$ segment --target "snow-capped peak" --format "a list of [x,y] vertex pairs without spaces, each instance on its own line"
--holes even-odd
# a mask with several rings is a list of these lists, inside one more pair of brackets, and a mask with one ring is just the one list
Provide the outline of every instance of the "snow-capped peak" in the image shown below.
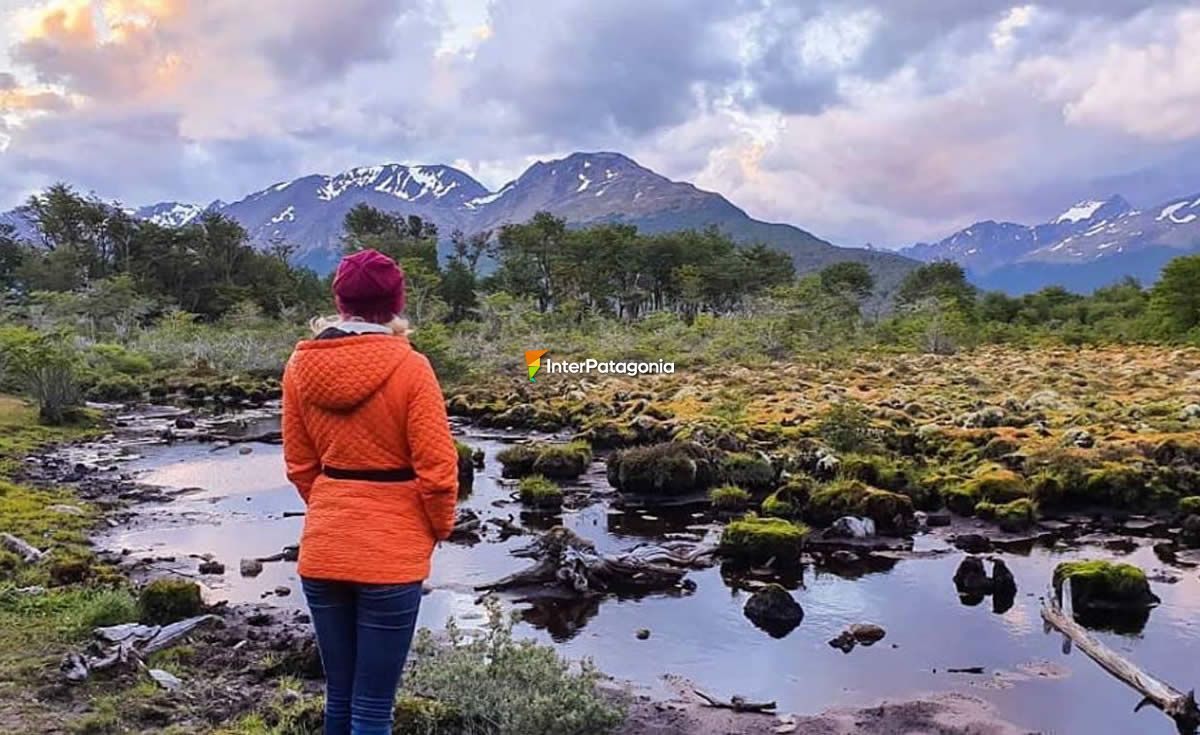
[[1060,215],[1054,222],[1055,224],[1070,223],[1074,223],[1090,219],[1105,203],[1104,201],[1086,200],[1077,203]]
[[203,205],[173,202],[163,202],[136,210],[135,216],[162,227],[182,227],[196,220],[206,209]]
[[467,182],[478,185],[458,171],[442,166],[406,166],[398,164],[389,164],[355,168],[333,176],[322,176],[317,191],[318,198],[324,201],[330,201],[353,189],[369,189],[392,196],[405,201],[416,201],[424,198],[441,199]]

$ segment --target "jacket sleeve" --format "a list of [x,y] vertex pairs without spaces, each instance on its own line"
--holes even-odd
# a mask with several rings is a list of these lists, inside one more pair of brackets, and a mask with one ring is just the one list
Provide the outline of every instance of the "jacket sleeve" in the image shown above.
[[320,456],[305,426],[299,397],[289,369],[285,369],[283,378],[282,427],[283,448],[287,477],[294,485],[306,504],[314,481],[320,472]]
[[413,467],[425,510],[437,539],[442,541],[450,536],[454,525],[458,490],[457,451],[450,430],[443,395],[432,368],[424,356],[414,355],[419,358],[412,390],[409,394],[407,410],[407,433]]

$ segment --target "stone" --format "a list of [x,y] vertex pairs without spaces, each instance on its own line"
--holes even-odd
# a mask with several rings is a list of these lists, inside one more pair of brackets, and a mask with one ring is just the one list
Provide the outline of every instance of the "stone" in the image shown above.
[[213,575],[221,575],[225,573],[225,565],[215,560],[205,560],[200,563],[198,570],[200,574]]
[[852,633],[848,631],[844,631],[828,642],[831,647],[837,648],[848,654],[856,647],[857,641]]
[[869,646],[882,640],[886,635],[886,631],[880,626],[868,623],[852,624],[848,631],[854,638],[859,645]]
[[194,429],[196,426],[196,421],[189,417],[181,416],[176,418],[174,424],[177,429]]
[[165,690],[170,691],[175,691],[182,686],[182,682],[179,678],[164,670],[160,669],[149,669],[147,672],[152,680]]
[[952,519],[950,515],[946,513],[941,513],[931,512],[926,514],[926,525],[931,528],[944,527],[951,525]]
[[248,446],[243,445],[239,449],[239,454],[244,455],[248,455],[253,452],[253,448]]
[[868,518],[862,518],[846,516],[836,520],[825,533],[825,537],[834,538],[862,539],[874,537],[877,533],[874,521]]
[[639,640],[645,640],[649,639],[651,635],[651,630],[643,628],[636,631],[636,638]]
[[273,592],[276,596],[281,597],[285,597],[290,596],[291,590],[289,587],[280,585],[274,588]]
[[263,563],[255,559],[242,559],[240,563],[240,574],[244,577],[257,577],[263,570]]
[[1065,432],[1062,439],[1063,446],[1072,446],[1085,449],[1091,448],[1095,446],[1095,440],[1092,434],[1085,429],[1079,428],[1074,428]]
[[1200,404],[1192,403],[1183,407],[1180,412],[1180,420],[1187,421],[1200,419]]
[[952,544],[957,548],[970,554],[985,553],[992,550],[992,542],[985,536],[978,534],[957,534],[951,540]]
[[777,638],[782,638],[796,628],[803,620],[804,614],[802,607],[785,588],[777,584],[767,584],[752,594],[744,607],[744,614],[757,626]]

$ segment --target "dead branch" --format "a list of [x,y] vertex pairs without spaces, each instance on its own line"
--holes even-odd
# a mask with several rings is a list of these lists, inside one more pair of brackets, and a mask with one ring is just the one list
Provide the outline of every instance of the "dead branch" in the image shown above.
[[[1067,639],[1113,676],[1143,695],[1143,699],[1134,710],[1139,710],[1147,704],[1152,704],[1174,720],[1179,732],[1190,735],[1200,726],[1200,710],[1197,706],[1194,690],[1185,694],[1145,672],[1133,663],[1105,646],[1092,636],[1074,620],[1069,610],[1064,611],[1058,598],[1053,592],[1044,599],[1041,614],[1046,624],[1061,632]],[[1070,579],[1063,583],[1062,597],[1070,601]]]
[[694,693],[705,701],[706,705],[712,707],[732,710],[736,712],[765,713],[769,710],[776,710],[776,702],[750,702],[739,696],[735,695],[728,701],[721,700],[698,689],[693,689]]

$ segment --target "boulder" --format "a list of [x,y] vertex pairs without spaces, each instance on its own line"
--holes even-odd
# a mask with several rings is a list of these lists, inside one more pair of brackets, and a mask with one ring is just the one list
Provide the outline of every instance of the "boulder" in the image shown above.
[[777,584],[768,584],[751,595],[744,608],[744,614],[757,626],[777,638],[785,636],[797,627],[803,619],[804,613],[802,607],[785,588]]
[[200,615],[204,607],[199,586],[191,581],[169,578],[152,580],[140,591],[138,600],[139,618],[142,623],[149,625],[166,625],[178,621]]
[[859,645],[869,646],[882,640],[886,635],[886,631],[881,627],[877,625],[868,623],[852,624],[848,631],[854,638]]
[[837,538],[860,539],[871,538],[876,535],[875,522],[869,518],[861,518],[850,516],[845,516],[836,520],[825,533],[826,538]]
[[246,577],[257,577],[263,570],[263,563],[255,559],[241,559],[239,567],[241,576]]
[[1128,611],[1145,610],[1157,605],[1161,600],[1152,593],[1146,574],[1138,567],[1128,564],[1091,560],[1060,563],[1054,571],[1053,582],[1056,593],[1061,594],[1064,583],[1070,579],[1071,599],[1074,610],[1078,612]]
[[966,534],[957,534],[951,538],[951,543],[957,548],[970,554],[985,553],[992,550],[992,542],[986,537],[980,534],[968,533]]
[[997,559],[993,559],[993,566],[991,583],[993,595],[997,597],[1010,598],[1015,598],[1017,591],[1017,586],[1015,578],[1003,560]]

